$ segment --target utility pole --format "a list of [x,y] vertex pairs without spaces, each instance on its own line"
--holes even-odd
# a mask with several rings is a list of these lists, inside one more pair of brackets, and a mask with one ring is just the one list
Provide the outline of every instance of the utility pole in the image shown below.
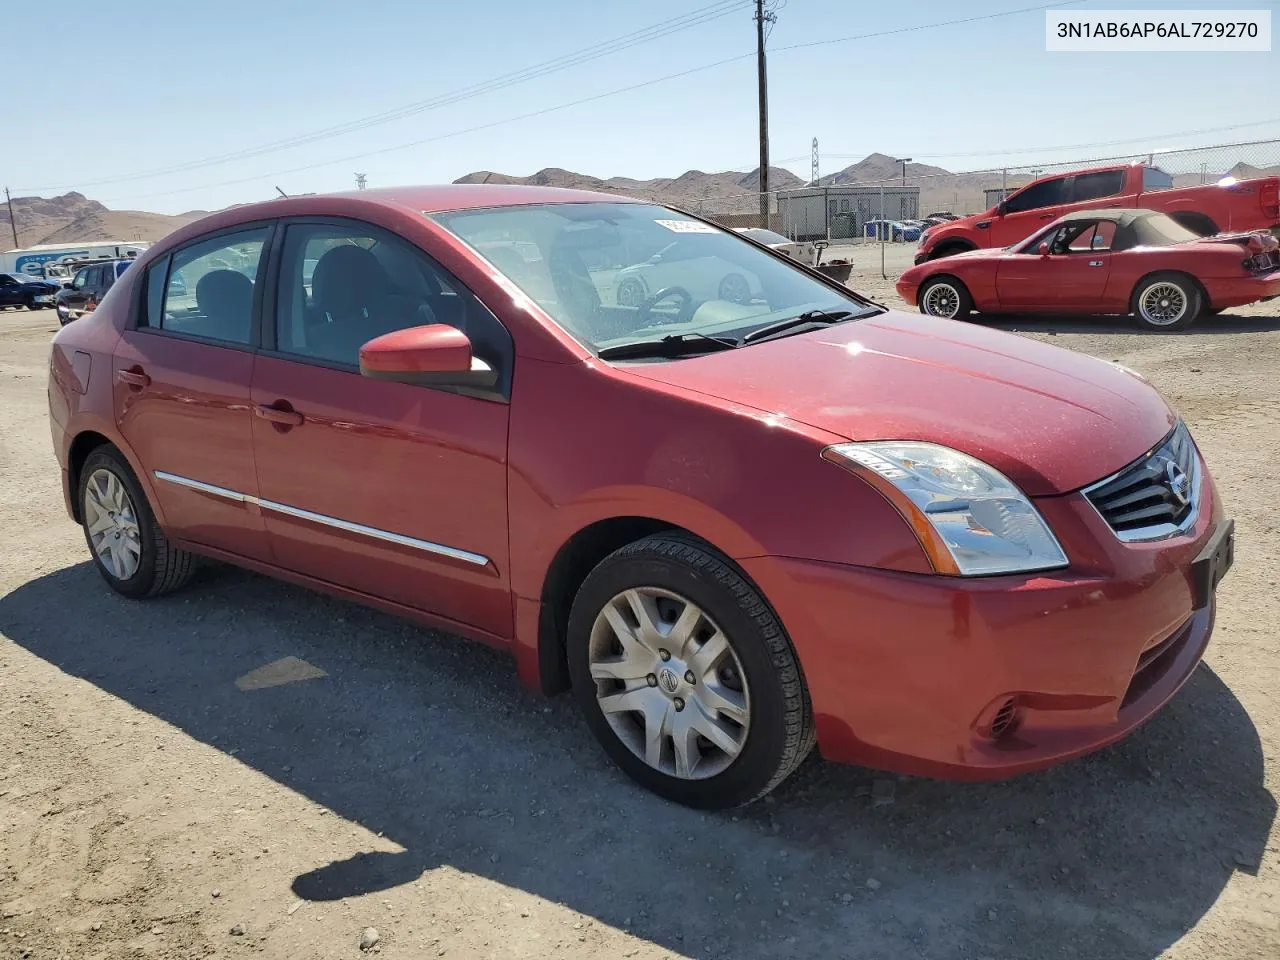
[[15,249],[20,246],[16,226],[16,219],[14,213],[12,199],[9,188],[6,185],[5,193],[11,225],[14,247]]
[[355,173],[355,179],[356,185],[358,190],[365,190],[367,183],[367,176],[362,173]]
[[776,21],[776,14],[765,9],[766,0],[756,0],[757,45],[759,128],[759,179],[761,227],[769,228],[769,159],[767,73],[765,46],[766,35],[765,25]]
[[899,158],[895,161],[901,164],[901,182],[902,186],[906,187],[906,164],[912,161],[913,158]]

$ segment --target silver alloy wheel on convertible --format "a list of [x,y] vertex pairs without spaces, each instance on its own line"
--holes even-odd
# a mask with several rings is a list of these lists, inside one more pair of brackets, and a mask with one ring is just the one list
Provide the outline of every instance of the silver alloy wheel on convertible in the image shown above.
[[1188,309],[1187,296],[1180,286],[1172,282],[1164,281],[1150,285],[1142,292],[1139,299],[1138,308],[1141,319],[1153,326],[1170,326],[1182,320]]
[[652,587],[636,587],[617,594],[604,606],[592,625],[589,646],[590,673],[596,687],[596,697],[602,713],[621,743],[652,768],[679,779],[704,779],[724,772],[742,751],[750,726],[750,696],[743,669],[731,641],[698,605],[674,592]]
[[91,545],[108,571],[119,580],[130,580],[139,570],[142,549],[140,531],[136,509],[122,482],[112,471],[99,468],[91,474],[84,488],[83,514]]
[[746,278],[737,273],[730,273],[721,280],[718,290],[718,298],[736,303],[747,303],[751,298],[750,286]]
[[928,288],[925,294],[923,305],[925,314],[937,317],[950,319],[955,317],[959,309],[961,299],[959,293],[954,286],[945,282],[937,282]]

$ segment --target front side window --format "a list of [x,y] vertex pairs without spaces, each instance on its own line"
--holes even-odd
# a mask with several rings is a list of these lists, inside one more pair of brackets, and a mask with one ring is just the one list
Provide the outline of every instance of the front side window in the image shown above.
[[1122,169],[1102,172],[1077,175],[1074,180],[1073,195],[1074,202],[1082,202],[1115,196],[1123,192],[1125,173]]
[[[764,327],[812,312],[842,314],[841,319],[880,311],[850,291],[828,285],[791,262],[760,249],[733,232],[654,204],[604,202],[524,205],[433,214],[432,218],[465,242],[536,302],[551,319],[592,350],[669,336],[721,336],[739,338]],[[538,257],[517,256],[517,247],[536,248]]]
[[1064,201],[1063,194],[1064,179],[1058,178],[1037,183],[1010,197],[1006,202],[1006,213],[1015,213],[1038,209],[1059,204]]
[[[270,227],[257,227],[196,242],[155,263],[148,269],[148,307],[144,325],[168,332],[233,344],[249,345],[253,338],[252,323],[255,286]],[[180,274],[186,281],[180,285],[167,280]]]
[[[367,224],[299,223],[287,227],[282,254],[276,312],[276,349],[281,353],[358,368],[360,346],[379,336],[408,327],[444,324],[463,330],[471,341],[474,353],[506,377],[510,369],[511,341],[505,329],[461,284],[421,251],[400,238]],[[517,258],[528,252],[512,251]]]

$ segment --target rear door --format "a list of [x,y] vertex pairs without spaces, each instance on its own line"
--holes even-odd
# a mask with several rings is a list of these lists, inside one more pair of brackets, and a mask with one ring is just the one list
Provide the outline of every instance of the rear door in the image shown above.
[[[196,239],[150,265],[143,279],[138,315],[123,335],[114,357],[115,403],[120,431],[150,472],[168,532],[184,540],[253,559],[270,560],[265,527],[256,505],[257,483],[252,450],[250,391],[265,261],[273,226],[268,223],[243,226]],[[170,277],[180,270],[189,284],[184,287],[169,284]]]
[[[506,453],[513,348],[505,328],[476,298],[423,251],[373,225],[353,220],[298,219],[288,223],[280,249],[275,309],[267,312],[264,348],[253,371],[252,426],[262,508],[274,555],[280,566],[506,637],[512,633],[512,609],[509,594]],[[366,341],[395,329],[441,322],[463,329],[477,354],[502,373],[498,388],[481,395],[366,378],[359,372],[359,348]]]

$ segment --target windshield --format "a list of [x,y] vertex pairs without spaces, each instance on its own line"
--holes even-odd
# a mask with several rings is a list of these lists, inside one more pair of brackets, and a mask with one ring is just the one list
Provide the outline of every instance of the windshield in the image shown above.
[[601,202],[512,206],[434,214],[432,218],[463,240],[530,297],[559,325],[592,350],[668,336],[741,337],[755,330],[809,312],[851,311],[860,316],[881,311],[852,292],[836,289],[794,265],[747,242],[734,233],[657,205]]
[[774,244],[789,243],[793,242],[786,237],[772,231],[756,228],[750,228],[738,232],[757,242],[769,245]]

